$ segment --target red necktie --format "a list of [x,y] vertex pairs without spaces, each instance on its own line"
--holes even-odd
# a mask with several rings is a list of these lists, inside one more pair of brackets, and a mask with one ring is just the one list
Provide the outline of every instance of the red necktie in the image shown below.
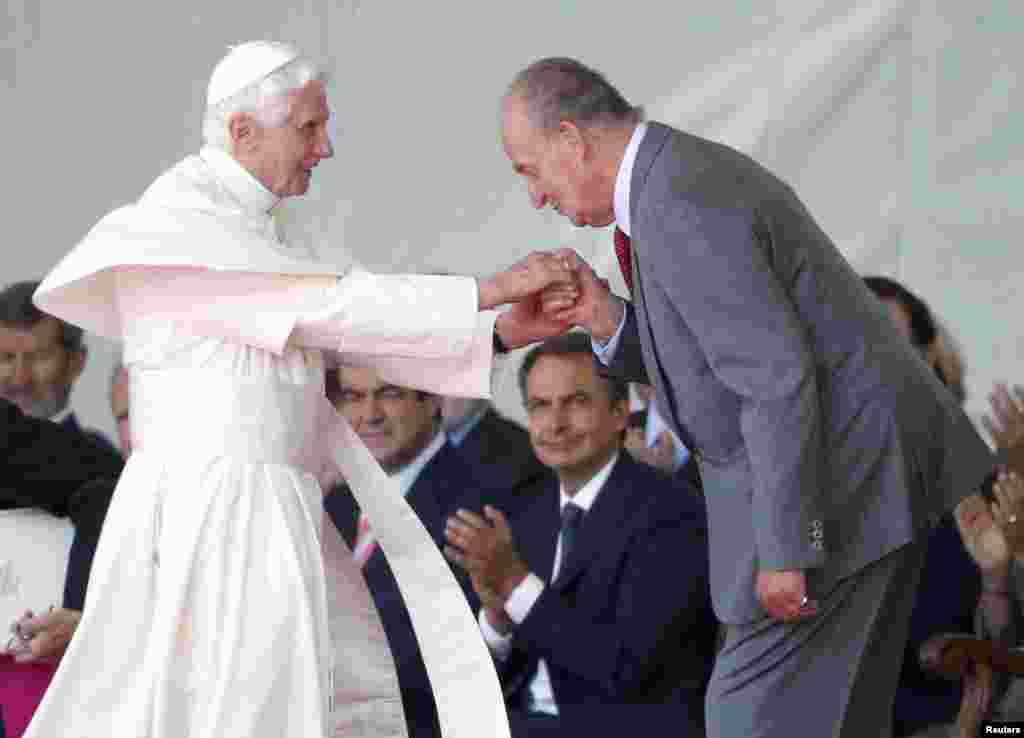
[[623,277],[628,290],[632,293],[632,278],[630,237],[625,234],[620,228],[616,227],[614,233],[614,247],[617,258],[619,262]]

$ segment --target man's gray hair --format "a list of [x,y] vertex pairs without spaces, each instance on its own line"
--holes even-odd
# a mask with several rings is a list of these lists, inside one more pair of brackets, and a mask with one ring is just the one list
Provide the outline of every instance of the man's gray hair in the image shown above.
[[516,96],[524,99],[531,122],[539,129],[548,132],[556,130],[562,121],[569,121],[582,128],[601,125],[623,125],[639,123],[643,118],[643,109],[629,104],[623,96],[602,74],[574,59],[565,57],[551,57],[534,62],[519,73],[509,86],[506,96]]
[[243,112],[253,114],[263,127],[278,127],[286,121],[292,105],[288,99],[288,94],[301,89],[313,80],[325,81],[325,75],[317,63],[307,57],[298,57],[277,69],[262,79],[248,86],[217,104],[206,109],[203,122],[203,136],[205,144],[220,148],[230,153],[230,135],[227,124],[233,114]]

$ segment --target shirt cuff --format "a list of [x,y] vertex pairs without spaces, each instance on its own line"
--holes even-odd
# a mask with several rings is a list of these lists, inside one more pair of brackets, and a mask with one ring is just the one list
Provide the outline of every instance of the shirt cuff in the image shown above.
[[502,662],[507,659],[510,652],[513,636],[511,633],[504,635],[498,632],[490,623],[487,617],[485,609],[481,608],[478,615],[478,620],[483,637],[489,649],[494,657]]
[[617,350],[620,340],[622,331],[626,321],[626,311],[624,310],[617,329],[613,336],[605,343],[599,342],[592,338],[591,341],[594,354],[603,365],[608,366],[611,362]]
[[518,625],[526,618],[533,606],[544,590],[544,582],[533,573],[529,573],[526,577],[510,594],[505,604],[505,609],[510,618]]

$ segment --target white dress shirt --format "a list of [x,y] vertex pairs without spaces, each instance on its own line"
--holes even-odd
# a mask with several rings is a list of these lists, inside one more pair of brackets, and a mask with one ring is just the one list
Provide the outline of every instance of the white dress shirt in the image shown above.
[[[513,622],[518,625],[525,619],[545,588],[544,582],[532,571],[511,593],[505,605],[505,611]],[[619,457],[618,452],[572,497],[566,494],[564,486],[560,488],[560,501],[559,508],[560,514],[569,502],[576,504],[586,513],[590,510]],[[536,674],[529,687],[532,698],[532,709],[557,716],[558,710],[545,661],[540,659]],[[484,638],[495,657],[501,660],[506,659],[511,649],[513,634],[503,635],[493,629],[482,608],[479,613],[479,621]],[[552,571],[552,581],[556,580],[562,564],[562,542],[559,534]]]
[[484,403],[476,412],[465,418],[464,417],[457,427],[449,427],[447,431],[449,440],[454,446],[459,447],[467,436],[478,426],[491,407],[490,403]]
[[403,496],[407,496],[422,470],[439,452],[447,439],[444,431],[439,431],[428,445],[409,463],[393,474],[397,480]]
[[646,411],[645,442],[647,447],[652,448],[657,445],[658,439],[662,432],[667,431],[673,444],[673,472],[678,471],[686,462],[690,453],[688,449],[678,437],[658,411],[654,397],[653,396]]
[[[631,184],[632,176],[638,150],[647,131],[647,123],[641,122],[635,129],[625,152],[617,174],[614,192],[614,210],[617,227],[631,238],[630,202]],[[608,365],[617,350],[625,317],[625,312],[617,330],[607,343],[603,344],[592,340],[594,353],[603,364]]]
[[66,405],[64,408],[49,418],[50,421],[57,424],[63,424],[72,414],[73,410],[70,405]]

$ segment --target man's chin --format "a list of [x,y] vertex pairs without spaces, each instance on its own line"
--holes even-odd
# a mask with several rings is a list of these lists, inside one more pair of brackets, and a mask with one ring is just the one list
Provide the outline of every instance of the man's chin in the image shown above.
[[583,215],[578,215],[568,218],[573,225],[579,228],[587,227],[596,228],[603,228],[615,222],[614,216],[609,218],[595,219],[590,219]]

